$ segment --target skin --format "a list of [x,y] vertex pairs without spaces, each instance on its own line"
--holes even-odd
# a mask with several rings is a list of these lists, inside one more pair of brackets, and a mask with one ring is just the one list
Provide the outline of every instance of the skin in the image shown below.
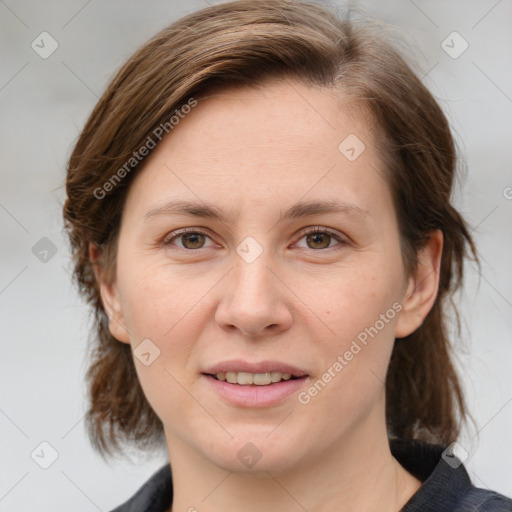
[[[401,256],[397,221],[388,184],[384,180],[379,155],[364,117],[336,92],[291,81],[269,82],[258,88],[242,87],[220,91],[202,100],[158,146],[131,185],[122,216],[115,281],[108,283],[98,265],[96,270],[114,338],[135,348],[148,337],[161,353],[148,367],[135,358],[138,377],[149,401],[163,423],[173,475],[175,511],[267,510],[294,511],[398,511],[422,484],[397,463],[390,453],[385,422],[385,377],[395,337],[404,337],[418,328],[434,303],[438,286],[442,233],[436,230],[420,254],[417,272],[406,276]],[[397,302],[402,308],[308,404],[300,404],[296,393],[276,405],[263,408],[236,407],[221,400],[201,374],[208,365],[235,358],[249,361],[278,360],[294,365],[309,374],[300,391],[309,389],[361,333]],[[355,205],[367,214],[346,211],[318,214],[277,222],[277,215],[300,201],[329,201],[341,201]],[[171,213],[146,214],[175,199],[211,203],[227,215],[225,220]],[[349,161],[337,148],[348,134],[356,134],[367,148],[355,161]],[[248,235],[256,240],[263,252],[253,263],[247,263],[235,250]],[[236,453],[248,442],[254,443],[262,457],[251,469],[241,463]],[[206,237],[172,239],[172,234],[183,228],[208,232]],[[308,236],[303,229],[318,226],[340,237]],[[96,263],[98,254],[91,248],[91,257]]]

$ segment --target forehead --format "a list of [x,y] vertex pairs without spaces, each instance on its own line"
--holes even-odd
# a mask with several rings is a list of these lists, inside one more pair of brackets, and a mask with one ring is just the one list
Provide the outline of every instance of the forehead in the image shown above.
[[344,97],[340,92],[330,88],[308,85],[292,80],[272,80],[253,86],[240,86],[225,88],[218,87],[198,97],[199,104],[193,113],[184,120],[180,130],[184,136],[184,131],[194,131],[197,137],[202,137],[201,144],[205,151],[219,151],[238,152],[255,148],[263,148],[265,152],[259,151],[255,152],[254,156],[260,155],[264,160],[264,154],[290,151],[302,153],[325,154],[325,149],[337,149],[344,131],[358,132],[362,138],[369,138],[366,116],[358,104]]
[[304,197],[329,193],[329,201],[342,192],[344,200],[354,203],[362,200],[361,208],[367,209],[371,202],[370,195],[379,193],[379,189],[388,189],[382,177],[382,166],[372,138],[367,117],[360,107],[332,89],[309,86],[293,81],[281,81],[255,87],[241,86],[211,91],[198,97],[198,105],[177,124],[152,153],[132,185],[138,192],[139,201],[152,202],[154,208],[161,199],[173,194],[211,202],[239,202],[238,206],[245,204],[268,204],[271,196],[277,208],[287,198],[295,202]]

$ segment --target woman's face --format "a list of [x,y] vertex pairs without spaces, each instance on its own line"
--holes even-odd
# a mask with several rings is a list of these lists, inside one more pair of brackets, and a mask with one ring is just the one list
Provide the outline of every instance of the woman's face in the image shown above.
[[395,336],[404,336],[416,328],[407,307],[412,283],[404,274],[396,219],[391,195],[370,129],[356,109],[349,109],[330,90],[307,87],[297,82],[267,84],[259,90],[244,87],[225,90],[200,102],[155,150],[132,184],[125,204],[119,238],[116,283],[102,286],[103,298],[114,320],[110,323],[113,336],[132,345],[138,376],[147,398],[164,425],[168,446],[181,444],[230,471],[283,470],[310,461],[343,442],[384,430],[384,380]]

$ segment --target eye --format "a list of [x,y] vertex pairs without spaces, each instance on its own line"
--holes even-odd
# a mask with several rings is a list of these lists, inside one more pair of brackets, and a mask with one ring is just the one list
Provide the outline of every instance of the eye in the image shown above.
[[[162,242],[162,246],[174,245],[187,250],[194,250],[206,248],[205,241],[211,239],[206,232],[196,229],[185,229],[178,232],[170,233]],[[175,244],[174,240],[181,240],[181,244]]]
[[[162,242],[162,246],[175,246],[185,250],[192,251],[206,248],[214,246],[208,233],[202,230],[195,228],[188,228],[177,232],[173,232],[166,236]],[[316,250],[332,248],[335,242],[342,246],[348,243],[341,236],[332,231],[322,227],[310,227],[305,230],[303,235],[299,240],[305,239],[306,245],[295,244],[299,247]],[[212,244],[206,245],[208,239]]]
[[[346,241],[340,236],[334,232],[322,227],[313,227],[306,229],[305,235],[302,236],[300,240],[305,239],[307,245],[305,247],[306,248],[318,250],[319,249],[326,249],[332,247],[331,243],[335,241],[339,242],[338,245],[345,245]],[[304,247],[304,246],[297,245],[300,247]]]

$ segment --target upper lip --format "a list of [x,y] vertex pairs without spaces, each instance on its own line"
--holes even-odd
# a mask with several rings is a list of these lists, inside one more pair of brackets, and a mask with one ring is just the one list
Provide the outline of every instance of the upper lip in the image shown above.
[[307,373],[300,369],[291,365],[277,361],[263,361],[252,363],[242,360],[231,360],[227,361],[221,362],[207,368],[203,373],[213,375],[222,372],[236,372],[259,373],[277,372],[288,373],[295,377],[300,377],[308,375]]

